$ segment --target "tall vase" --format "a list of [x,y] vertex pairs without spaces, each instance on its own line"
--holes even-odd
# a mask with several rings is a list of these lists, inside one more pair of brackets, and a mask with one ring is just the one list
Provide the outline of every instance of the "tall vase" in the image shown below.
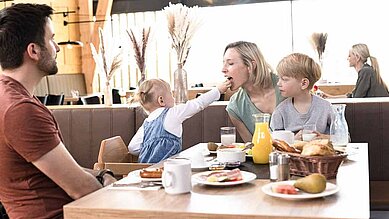
[[319,80],[319,83],[327,83],[326,69],[324,67],[324,60],[323,53],[319,58],[319,62],[321,70],[321,76]]
[[107,80],[106,85],[104,89],[104,104],[107,106],[112,106],[113,101],[112,100],[112,90],[110,84],[109,80],[108,82]]
[[187,72],[183,69],[183,65],[180,63],[179,63],[174,73],[174,93],[175,103],[177,104],[186,103],[188,99],[188,93],[187,76]]

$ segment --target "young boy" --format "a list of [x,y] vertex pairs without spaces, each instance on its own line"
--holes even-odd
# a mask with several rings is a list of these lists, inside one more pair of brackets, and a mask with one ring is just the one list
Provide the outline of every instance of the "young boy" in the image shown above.
[[[283,102],[279,104],[272,115],[270,127],[271,126],[272,130],[288,130],[296,133],[295,139],[301,140],[303,126],[306,124],[316,124],[316,135],[329,134],[330,129],[332,112],[331,103],[315,95],[312,95],[310,91],[315,83],[320,79],[321,73],[320,67],[313,59],[306,55],[298,53],[293,53],[283,58],[279,63],[277,67],[277,70],[279,77],[278,85],[282,96],[287,97]],[[325,135],[319,136],[324,137]]]

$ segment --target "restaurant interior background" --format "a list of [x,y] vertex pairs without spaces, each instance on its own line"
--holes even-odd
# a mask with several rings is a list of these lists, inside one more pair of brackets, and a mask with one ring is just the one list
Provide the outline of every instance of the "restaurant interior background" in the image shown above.
[[[385,81],[389,81],[389,56],[387,52],[389,35],[382,30],[384,20],[388,20],[389,14],[385,12],[384,2],[379,0],[311,0],[275,1],[246,1],[190,0],[186,1],[172,1],[173,3],[182,2],[190,6],[200,3],[204,6],[213,5],[220,5],[211,7],[199,7],[198,11],[202,24],[194,35],[190,52],[184,68],[188,73],[188,85],[192,86],[197,83],[202,83],[206,86],[212,86],[224,79],[221,70],[224,47],[231,42],[241,40],[254,42],[259,46],[268,62],[275,68],[281,58],[293,52],[300,52],[305,53],[318,60],[317,54],[310,43],[310,37],[314,32],[327,33],[328,37],[323,57],[323,78],[329,82],[343,84],[354,84],[358,75],[354,69],[349,67],[347,59],[348,51],[352,44],[359,43],[365,43],[369,46],[371,55],[377,57],[380,64],[381,74]],[[171,47],[171,42],[168,35],[166,17],[161,9],[168,5],[169,1],[109,0],[34,0],[26,1],[17,0],[1,2],[1,7],[21,2],[44,3],[50,5],[58,12],[75,11],[67,14],[58,13],[53,16],[56,33],[55,38],[57,42],[72,40],[83,42],[84,47],[74,47],[62,46],[57,58],[60,74],[75,73],[85,73],[88,93],[99,92],[103,81],[94,67],[94,63],[90,51],[89,42],[98,42],[97,26],[102,26],[107,33],[112,33],[115,43],[123,48],[123,63],[120,71],[115,73],[112,86],[125,90],[136,86],[140,76],[135,60],[131,42],[126,31],[131,29],[136,33],[140,32],[141,28],[150,26],[152,31],[151,40],[147,48],[146,65],[147,78],[159,77],[173,84],[172,75],[177,65],[175,57],[175,52]],[[109,20],[104,22],[71,23],[65,26],[63,22],[82,21],[94,20]],[[99,4],[107,6],[99,8]]]

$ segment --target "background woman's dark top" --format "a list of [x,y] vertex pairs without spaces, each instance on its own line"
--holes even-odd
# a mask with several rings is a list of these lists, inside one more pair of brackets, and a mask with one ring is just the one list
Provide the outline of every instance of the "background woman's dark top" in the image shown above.
[[388,97],[389,93],[385,84],[380,84],[373,69],[370,65],[366,64],[365,63],[363,67],[362,68],[358,73],[358,77],[355,88],[350,96],[349,94],[348,97],[358,98],[371,97]]

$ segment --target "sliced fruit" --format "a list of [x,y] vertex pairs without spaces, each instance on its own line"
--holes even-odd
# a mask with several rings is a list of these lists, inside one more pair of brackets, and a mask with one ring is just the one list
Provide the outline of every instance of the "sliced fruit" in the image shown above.
[[272,186],[272,190],[274,193],[287,194],[297,194],[298,192],[298,190],[292,185],[282,184],[278,184],[280,185],[274,185]]

